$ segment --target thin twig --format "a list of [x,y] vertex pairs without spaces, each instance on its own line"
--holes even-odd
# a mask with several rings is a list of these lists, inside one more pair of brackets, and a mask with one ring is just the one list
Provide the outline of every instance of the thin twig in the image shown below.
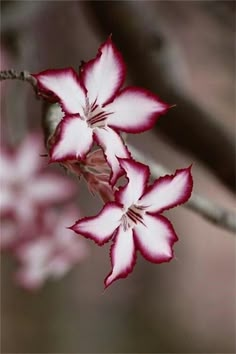
[[24,71],[17,72],[15,69],[9,69],[11,70],[6,70],[0,71],[0,81],[7,80],[15,80],[13,79],[29,82],[33,87],[35,91],[37,88],[37,81],[29,72],[24,70]]
[[[236,231],[236,214],[216,204],[204,197],[196,193],[192,193],[190,200],[186,204],[182,205],[200,215],[208,221],[222,228],[235,233]],[[153,178],[157,178],[165,174],[169,173],[164,167],[158,164],[152,159],[148,157],[137,149],[132,146],[129,146],[129,150],[130,150],[134,157],[141,161],[150,166],[151,174]]]

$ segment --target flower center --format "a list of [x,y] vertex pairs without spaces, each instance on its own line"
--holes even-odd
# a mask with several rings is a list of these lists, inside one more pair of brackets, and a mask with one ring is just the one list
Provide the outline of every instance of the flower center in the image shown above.
[[140,223],[144,224],[143,219],[144,214],[145,212],[143,208],[139,206],[135,205],[132,205],[126,212],[122,217],[122,222],[124,230],[125,231],[126,231],[130,228],[134,227],[136,224]]
[[107,112],[101,107],[96,103],[96,101],[92,104],[90,104],[88,98],[86,100],[86,106],[84,110],[84,116],[87,121],[88,125],[92,128],[99,127],[101,128],[106,126],[106,122],[107,118],[111,113]]

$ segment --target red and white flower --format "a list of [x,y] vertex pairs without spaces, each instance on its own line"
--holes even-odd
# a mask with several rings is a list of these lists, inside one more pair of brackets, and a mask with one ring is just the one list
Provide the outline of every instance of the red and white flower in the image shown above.
[[12,151],[1,149],[0,158],[0,183],[1,187],[0,210],[1,215],[10,215],[20,224],[24,224],[32,221],[37,213],[39,208],[43,208],[50,205],[64,201],[72,196],[75,192],[75,185],[70,180],[51,172],[43,173],[43,166],[44,160],[40,155],[44,151],[39,136],[32,134],[25,139],[18,149]]
[[128,87],[121,90],[125,77],[125,65],[121,55],[109,38],[99,49],[96,58],[84,64],[79,76],[72,68],[44,71],[33,76],[38,80],[39,89],[44,92],[53,93],[59,100],[65,115],[58,126],[54,143],[50,152],[52,162],[77,159],[84,159],[95,140],[104,150],[108,162],[112,170],[111,183],[114,184],[121,171],[117,157],[124,158],[131,157],[121,137],[117,132],[138,133],[150,129],[155,123],[158,116],[166,111],[167,105],[161,102],[158,97],[146,90],[134,87]]
[[176,171],[175,175],[162,177],[157,180],[150,186],[147,185],[149,177],[149,167],[129,159],[120,159],[120,164],[126,173],[129,182],[115,193],[115,201],[107,203],[99,214],[94,217],[84,218],[77,221],[71,228],[75,232],[92,239],[98,244],[101,245],[113,238],[113,244],[111,250],[111,256],[112,270],[105,280],[106,287],[119,278],[126,277],[132,270],[134,266],[136,257],[136,250],[139,250],[144,257],[151,262],[158,263],[170,261],[173,257],[173,244],[178,240],[172,225],[168,219],[161,215],[162,212],[185,202],[189,199],[192,189],[192,179],[190,168],[182,169]]
[[75,264],[84,260],[88,253],[88,250],[84,241],[84,239],[76,237],[77,236],[65,227],[73,221],[78,213],[78,210],[72,206],[67,208],[65,213],[57,212],[54,210],[47,211],[42,219],[40,230],[37,228],[30,231],[33,233],[37,233],[28,240],[19,245],[15,252],[17,257],[20,262],[20,268],[16,274],[16,280],[21,286],[32,290],[41,287],[48,278],[58,279],[65,275]]

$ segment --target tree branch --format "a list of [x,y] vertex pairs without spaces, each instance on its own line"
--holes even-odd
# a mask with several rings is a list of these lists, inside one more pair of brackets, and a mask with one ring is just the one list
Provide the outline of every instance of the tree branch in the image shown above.
[[24,70],[19,72],[14,69],[9,69],[11,70],[6,70],[0,71],[0,81],[9,80],[18,80],[25,81],[31,84],[36,94],[37,93],[38,93],[37,85],[37,81],[29,72]]
[[[206,198],[196,193],[192,193],[192,195],[189,201],[183,205],[185,207],[200,215],[208,221],[218,226],[231,232],[236,232],[236,214],[230,211],[225,209],[218,205],[212,202]],[[152,159],[148,157],[141,152],[137,149],[132,146],[129,146],[129,149],[136,159],[146,164],[150,167],[152,177],[155,179],[161,176],[169,173],[164,167],[158,164]]]

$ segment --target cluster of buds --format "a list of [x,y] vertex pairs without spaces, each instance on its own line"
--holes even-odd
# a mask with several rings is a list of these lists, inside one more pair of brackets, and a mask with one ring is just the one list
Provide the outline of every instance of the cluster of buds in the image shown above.
[[[112,270],[105,280],[105,288],[117,279],[127,276],[132,270],[135,263],[137,249],[147,260],[156,263],[169,261],[173,256],[173,245],[178,239],[169,220],[160,213],[185,202],[189,199],[192,189],[192,179],[190,168],[178,170],[174,175],[162,177],[149,185],[149,178],[150,172],[148,166],[134,160],[123,138],[122,133],[140,133],[152,128],[155,124],[159,116],[167,111],[168,105],[162,102],[157,96],[146,90],[136,87],[130,87],[122,88],[126,73],[124,60],[110,38],[105,42],[99,49],[97,56],[93,59],[83,64],[78,73],[71,68],[44,71],[32,76],[37,80],[39,92],[44,97],[48,97],[57,103],[57,112],[50,116],[51,129],[47,144],[49,151],[50,162],[58,162],[78,176],[83,176],[86,181],[91,192],[98,193],[104,202],[104,206],[97,216],[80,219],[69,228],[78,234],[91,239],[101,246],[112,239],[111,254]],[[121,186],[120,179],[123,174],[126,178],[126,183]]]

